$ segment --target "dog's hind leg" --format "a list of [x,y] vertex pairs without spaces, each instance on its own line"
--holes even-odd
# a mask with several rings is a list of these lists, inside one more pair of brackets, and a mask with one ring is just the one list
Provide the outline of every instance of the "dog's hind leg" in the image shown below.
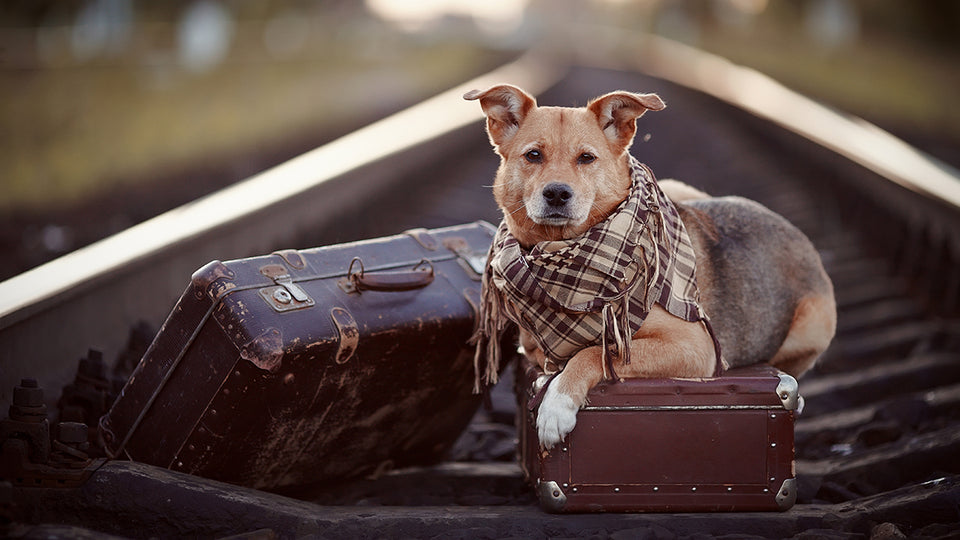
[[806,296],[799,301],[795,310],[792,322],[785,340],[769,363],[794,377],[798,377],[813,366],[817,359],[826,349],[835,333],[836,327],[836,308],[833,294],[816,294]]

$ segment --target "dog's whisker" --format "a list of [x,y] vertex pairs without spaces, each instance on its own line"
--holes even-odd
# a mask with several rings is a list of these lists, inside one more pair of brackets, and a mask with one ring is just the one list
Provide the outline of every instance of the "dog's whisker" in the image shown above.
[[517,207],[517,208],[513,210],[506,215],[512,216],[524,208],[525,205],[521,202]]

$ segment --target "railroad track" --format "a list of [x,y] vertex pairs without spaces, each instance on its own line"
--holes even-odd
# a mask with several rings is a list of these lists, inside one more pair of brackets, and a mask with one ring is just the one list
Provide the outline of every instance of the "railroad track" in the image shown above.
[[[192,533],[215,537],[267,528],[279,535],[465,537],[636,536],[677,537],[736,534],[768,538],[810,537],[851,538],[882,537],[953,538],[960,533],[960,210],[947,200],[866,166],[722,99],[658,77],[613,69],[576,66],[538,95],[541,104],[572,105],[613,89],[659,92],[669,108],[642,117],[633,153],[663,178],[675,176],[715,195],[736,194],[752,198],[782,214],[806,232],[820,251],[837,293],[839,316],[838,337],[816,367],[799,381],[806,408],[795,424],[799,502],[786,513],[550,515],[541,512],[514,462],[514,407],[510,376],[492,392],[492,409],[480,411],[454,450],[451,461],[426,469],[395,471],[379,478],[279,495],[246,490],[131,463],[107,462],[82,489],[62,498],[28,493],[18,504],[31,509],[32,523],[65,523],[130,536]],[[349,209],[335,213],[336,227],[319,227],[302,233],[297,240],[304,247],[390,234],[413,227],[435,227],[479,219],[499,220],[488,189],[497,165],[479,121],[445,135],[443,145],[427,141],[416,147],[423,168],[405,168],[401,178],[367,193],[361,210]],[[120,514],[125,520],[103,519]]]

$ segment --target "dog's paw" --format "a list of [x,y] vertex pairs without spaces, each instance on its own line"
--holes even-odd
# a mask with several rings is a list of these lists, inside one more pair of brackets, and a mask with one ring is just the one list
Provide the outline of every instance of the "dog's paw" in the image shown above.
[[545,448],[550,448],[563,440],[574,428],[576,424],[576,416],[579,408],[569,395],[557,391],[555,384],[548,387],[538,411],[537,420],[538,435],[541,446]]

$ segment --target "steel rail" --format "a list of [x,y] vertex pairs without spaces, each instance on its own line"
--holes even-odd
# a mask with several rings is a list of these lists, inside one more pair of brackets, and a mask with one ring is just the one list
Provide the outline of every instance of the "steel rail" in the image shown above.
[[536,93],[557,79],[557,71],[551,65],[525,57],[513,63],[467,82],[243,181],[163,214],[0,283],[0,329],[17,320],[16,314],[105,274],[260,211],[267,207],[289,200],[358,168],[444,135],[483,118],[478,108],[461,103],[461,95],[468,90],[506,80],[514,81]]
[[[11,389],[21,378],[36,376],[40,365],[40,385],[56,392],[71,380],[77,357],[93,345],[111,359],[123,347],[132,324],[143,319],[158,327],[184,286],[184,278],[210,260],[245,257],[291,246],[307,231],[333,226],[333,216],[357,205],[370,194],[404,177],[430,157],[457,150],[465,138],[456,132],[482,119],[480,108],[461,99],[464,92],[508,80],[539,93],[561,77],[559,68],[530,52],[511,63],[455,87],[250,178],[172,210],[0,283],[0,409],[9,406]],[[421,151],[429,143],[430,152]]]
[[[660,36],[631,34],[606,29],[602,32],[590,32],[592,42],[602,35],[604,40],[619,44],[616,48],[605,46],[579,47],[573,54],[589,65],[635,70],[705,93],[783,127],[841,155],[906,188],[941,201],[960,210],[960,170],[917,149],[888,132],[865,120],[830,108],[790,89],[770,77],[751,68],[736,64],[724,58]],[[629,56],[622,53],[610,54],[610,50],[629,51]]]

